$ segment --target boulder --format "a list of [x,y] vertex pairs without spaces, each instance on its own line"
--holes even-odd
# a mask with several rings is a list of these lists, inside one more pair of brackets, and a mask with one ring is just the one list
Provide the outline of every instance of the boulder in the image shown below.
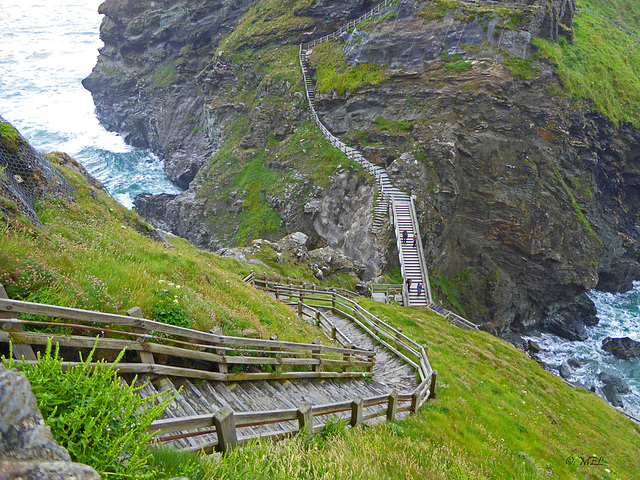
[[618,358],[626,360],[640,358],[640,342],[633,340],[628,337],[617,338],[607,337],[602,341],[602,349],[612,354]]
[[567,363],[565,362],[560,365],[559,369],[559,373],[562,378],[567,379],[571,377],[571,369]]
[[605,386],[612,385],[620,395],[628,394],[630,390],[627,384],[623,380],[618,377],[608,374],[602,371],[599,375],[600,382],[601,380]]
[[585,341],[588,337],[587,331],[585,325],[577,318],[556,313],[551,315],[545,320],[544,329],[548,332],[571,341]]
[[606,399],[612,406],[617,407],[624,407],[623,403],[619,393],[615,386],[612,384],[605,384],[602,391]]
[[61,480],[69,479],[82,480],[100,480],[100,476],[94,469],[88,466],[72,462],[68,451],[55,441],[39,410],[30,385],[25,375],[15,370],[8,370],[0,363],[0,479]]
[[284,237],[278,242],[280,246],[283,250],[297,250],[305,246],[306,242],[307,244],[308,236],[301,232],[295,232]]

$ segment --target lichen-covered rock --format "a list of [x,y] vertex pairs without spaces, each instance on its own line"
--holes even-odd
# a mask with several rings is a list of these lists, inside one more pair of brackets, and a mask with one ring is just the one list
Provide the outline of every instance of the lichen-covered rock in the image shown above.
[[8,370],[0,363],[0,478],[4,479],[61,480],[65,479],[92,480],[101,478],[93,469],[85,465],[72,463],[68,451],[55,441],[39,410],[30,385],[25,375],[15,370]]

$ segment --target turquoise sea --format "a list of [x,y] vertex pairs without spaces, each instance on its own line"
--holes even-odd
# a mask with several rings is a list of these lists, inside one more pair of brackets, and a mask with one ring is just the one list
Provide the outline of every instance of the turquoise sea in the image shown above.
[[103,16],[97,13],[101,0],[0,0],[0,114],[9,121],[40,151],[64,151],[80,161],[90,173],[104,184],[112,196],[124,205],[131,208],[133,199],[138,193],[177,193],[181,191],[165,176],[160,160],[148,150],[130,147],[117,134],[106,131],[97,120],[91,95],[81,86],[81,80],[91,72],[102,44],[99,38],[99,27]]

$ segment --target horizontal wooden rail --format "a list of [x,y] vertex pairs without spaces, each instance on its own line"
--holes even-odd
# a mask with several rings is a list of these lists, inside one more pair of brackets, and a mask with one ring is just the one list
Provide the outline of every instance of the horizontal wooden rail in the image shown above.
[[[218,437],[217,441],[210,443],[209,448],[223,452],[235,446],[242,445],[255,438],[270,439],[277,439],[303,431],[318,432],[323,425],[313,426],[313,419],[322,416],[350,412],[349,424],[355,427],[364,421],[383,416],[393,421],[398,413],[411,411],[412,405],[398,406],[398,402],[408,403],[414,398],[410,395],[401,397],[395,391],[390,394],[337,402],[315,406],[302,405],[298,408],[292,408],[279,410],[234,412],[224,408],[213,414],[198,415],[179,418],[156,420],[149,426],[148,431],[155,435],[155,442],[171,441],[176,439],[215,433]],[[298,428],[262,435],[253,434],[238,440],[237,429],[293,421],[298,423]],[[381,407],[374,411],[364,413],[364,408]],[[176,436],[168,435],[177,432],[183,432],[193,430],[192,432]]]
[[[140,318],[0,298],[0,313],[4,318],[0,318],[0,342],[11,342],[18,346],[29,349],[34,345],[45,346],[50,341],[64,347],[90,349],[96,346],[101,349],[119,351],[125,349],[139,353],[141,364],[118,364],[118,370],[123,373],[153,373],[219,381],[231,381],[273,379],[348,378],[371,377],[374,363],[374,352],[351,345],[344,347],[233,337],[197,331]],[[159,365],[154,362],[154,354],[198,361],[209,362],[215,369],[199,365],[198,369]],[[233,365],[276,366],[276,372],[248,373],[229,373],[228,367]],[[20,313],[67,320],[62,323],[56,321],[24,320],[17,318]],[[61,329],[61,333],[49,333],[33,331],[25,331],[25,327],[45,327]],[[14,355],[32,361],[36,360],[32,350],[27,355],[14,348]],[[288,367],[304,367],[310,371],[282,371]],[[341,369],[342,372],[324,371],[325,367]]]

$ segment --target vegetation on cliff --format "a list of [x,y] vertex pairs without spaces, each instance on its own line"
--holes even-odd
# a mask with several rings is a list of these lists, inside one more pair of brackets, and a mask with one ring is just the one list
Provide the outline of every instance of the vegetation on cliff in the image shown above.
[[575,98],[585,100],[615,123],[628,122],[640,127],[640,51],[637,46],[640,41],[640,8],[635,0],[578,0],[574,22],[575,40],[571,45],[561,36],[558,45],[539,38],[536,42],[542,53],[553,61],[562,80],[564,88]]

